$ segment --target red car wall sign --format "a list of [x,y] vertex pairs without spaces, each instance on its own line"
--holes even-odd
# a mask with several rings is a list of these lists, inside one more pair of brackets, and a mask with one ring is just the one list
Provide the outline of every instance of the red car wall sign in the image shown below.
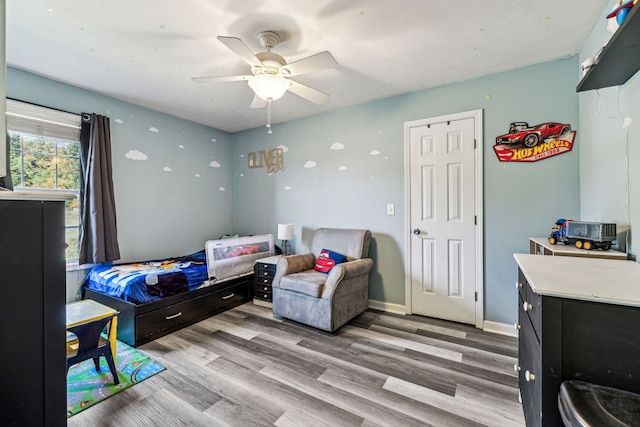
[[571,130],[571,126],[568,124],[549,122],[530,127],[527,122],[515,122],[510,124],[509,133],[496,137],[496,143],[493,148],[500,162],[533,162],[568,152],[572,150],[576,132]]

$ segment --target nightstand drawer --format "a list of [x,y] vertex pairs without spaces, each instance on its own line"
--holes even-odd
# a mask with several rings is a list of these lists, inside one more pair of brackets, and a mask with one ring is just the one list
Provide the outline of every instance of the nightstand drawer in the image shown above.
[[258,288],[257,286],[255,290],[254,288],[254,298],[272,302],[272,294],[271,289],[270,287],[268,291],[263,289],[263,287],[260,287],[260,289],[256,289]]
[[276,264],[257,261],[256,261],[255,265],[256,269],[256,271],[258,271],[262,274],[266,274],[271,273],[272,275],[275,274],[276,268]]
[[272,293],[272,288],[271,284],[254,283],[254,292],[255,294],[269,292],[267,293]]
[[255,279],[256,286],[257,284],[266,285],[271,285],[273,280],[273,277],[256,276]]

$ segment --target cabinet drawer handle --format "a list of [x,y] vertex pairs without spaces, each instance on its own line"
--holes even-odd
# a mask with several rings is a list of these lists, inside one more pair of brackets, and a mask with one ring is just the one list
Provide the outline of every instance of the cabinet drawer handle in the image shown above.
[[527,369],[525,372],[525,380],[528,382],[534,381],[535,379],[535,375],[529,371]]
[[521,325],[517,323],[513,323],[515,324],[513,325],[515,330],[519,330],[521,329]]
[[516,363],[515,365],[514,363],[514,370],[515,372],[519,372],[521,370],[520,366]]
[[225,296],[224,296],[221,298],[225,300],[231,298],[236,295],[234,294],[236,293],[232,293],[232,294]]
[[170,320],[178,317],[182,315],[182,312],[177,312],[179,313],[169,316],[165,316],[166,320]]
[[525,301],[523,304],[523,310],[526,312],[532,310],[533,306],[527,302]]
[[516,282],[515,285],[516,288],[519,289],[523,287],[522,283],[518,282]]

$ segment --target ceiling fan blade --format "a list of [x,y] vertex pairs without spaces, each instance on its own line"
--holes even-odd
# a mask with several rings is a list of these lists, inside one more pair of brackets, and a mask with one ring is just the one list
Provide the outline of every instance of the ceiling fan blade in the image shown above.
[[212,77],[192,77],[192,80],[197,83],[223,82],[238,81],[245,81],[249,80],[253,76],[245,75],[240,76],[234,76]]
[[257,96],[254,96],[253,100],[250,106],[251,109],[256,109],[263,108],[267,107],[267,101],[261,98],[256,95]]
[[295,76],[314,71],[331,68],[335,68],[339,65],[329,51],[324,51],[319,53],[302,59],[286,65],[280,68],[282,74],[287,77],[290,76]]
[[231,50],[243,59],[247,63],[252,66],[259,67],[263,67],[262,63],[241,39],[234,37],[218,36],[217,39],[224,44]]
[[326,101],[329,97],[329,95],[307,86],[303,85],[292,80],[288,80],[292,83],[288,90],[293,93],[307,100],[316,104],[320,104]]

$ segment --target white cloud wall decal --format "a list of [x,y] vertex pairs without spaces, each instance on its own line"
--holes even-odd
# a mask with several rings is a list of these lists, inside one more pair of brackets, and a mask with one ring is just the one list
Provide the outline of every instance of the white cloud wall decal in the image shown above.
[[291,186],[287,185],[284,187],[285,192],[286,191],[291,190]]
[[370,153],[370,155],[379,155],[380,153],[380,151],[376,150],[372,150]]
[[125,157],[132,160],[144,161],[148,159],[147,155],[137,150],[131,150],[125,154]]
[[149,130],[150,131],[156,133],[160,132],[159,131],[159,129],[154,127],[150,127]]
[[163,169],[163,171],[170,172],[174,170],[170,167],[166,166]]
[[226,188],[224,187],[219,187],[219,191],[226,191]]
[[179,148],[184,149],[185,148],[184,145],[182,145],[182,144],[178,146]]
[[338,169],[338,171],[343,171],[347,170],[347,166],[342,165],[342,167],[341,165]]
[[313,161],[310,160],[305,163],[304,168],[313,168],[317,166],[317,163]]
[[275,148],[281,148],[284,153],[288,152],[288,147],[284,145],[280,144],[282,145],[279,145]]
[[124,122],[120,119],[115,119],[114,121],[117,123],[121,124]]
[[209,163],[209,166],[213,168],[217,168],[221,167],[221,164],[218,162],[214,160]]
[[345,145],[339,142],[336,142],[332,144],[330,148],[332,150],[340,150],[344,149]]

